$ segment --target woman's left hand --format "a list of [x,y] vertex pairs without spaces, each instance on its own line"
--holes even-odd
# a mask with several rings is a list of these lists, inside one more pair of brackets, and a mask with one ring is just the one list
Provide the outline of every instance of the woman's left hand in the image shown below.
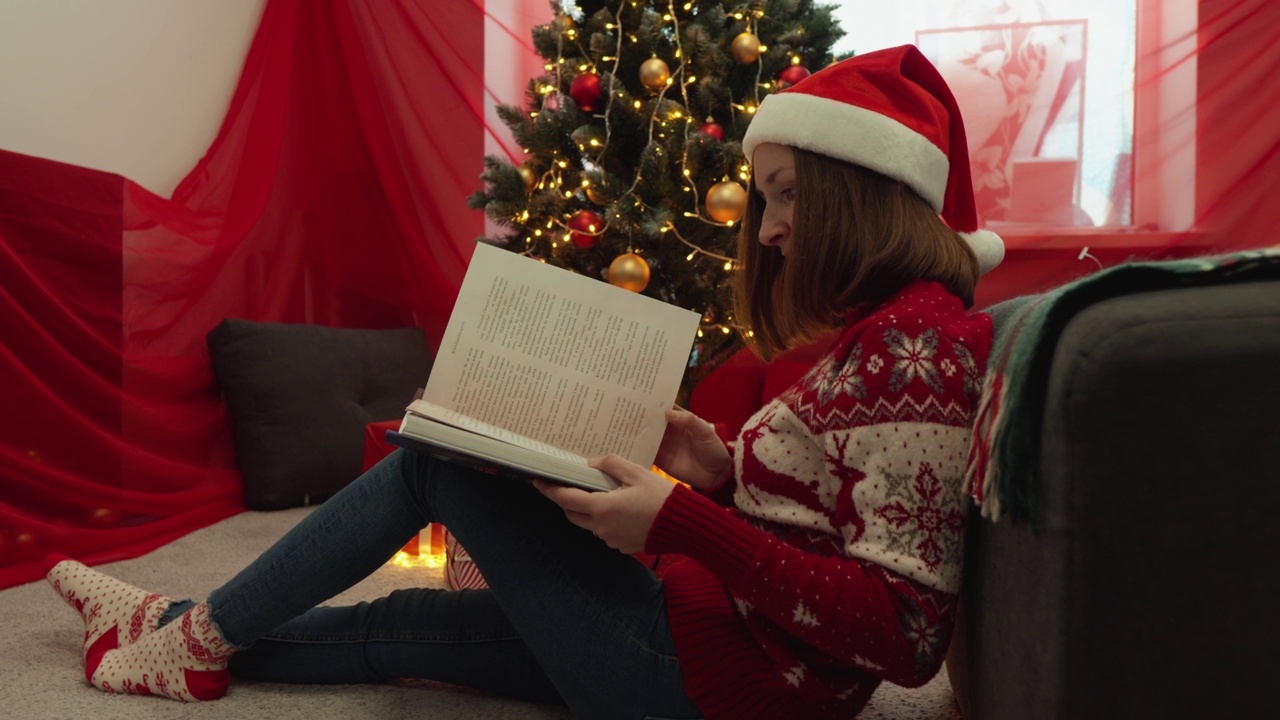
[[630,554],[642,551],[650,529],[659,511],[674,487],[670,481],[615,454],[589,461],[589,465],[614,477],[622,486],[607,492],[590,492],[577,488],[559,485],[543,480],[534,480],[533,484],[543,494],[562,508],[570,522],[591,531],[614,549]]

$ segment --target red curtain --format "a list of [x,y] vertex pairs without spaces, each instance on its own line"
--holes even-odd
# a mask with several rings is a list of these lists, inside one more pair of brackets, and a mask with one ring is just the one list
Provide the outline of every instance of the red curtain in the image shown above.
[[421,326],[437,342],[484,217],[465,208],[466,196],[478,189],[484,143],[484,8],[477,2],[419,2],[271,0],[267,4],[221,130],[209,150],[167,200],[119,176],[0,151],[0,399],[0,588],[40,577],[39,558],[55,549],[96,563],[129,557],[244,509],[227,412],[214,390],[204,335],[225,317],[357,327]]
[[[0,151],[0,469],[0,588],[37,579],[43,554],[58,550],[96,563],[131,557],[243,509],[228,417],[213,387],[204,335],[225,317],[363,327],[420,326],[437,342],[484,218],[464,205],[466,196],[477,188],[486,133],[503,134],[485,126],[485,11],[481,0],[269,0],[223,125],[205,157],[166,200],[119,176]],[[1138,92],[1194,62],[1194,133],[1181,144],[1194,143],[1194,172],[1175,171],[1176,145],[1146,146],[1146,133],[1135,139],[1139,185],[1157,202],[1194,202],[1194,224],[1176,231],[1039,233],[1006,236],[1008,260],[980,284],[979,305],[1046,288],[1130,257],[1163,257],[1276,244],[1279,223],[1280,83],[1280,4],[1267,0],[1200,0],[1198,30],[1169,51],[1139,59]],[[506,42],[527,43],[528,31],[514,26]],[[1151,191],[1161,183],[1186,193]],[[544,8],[546,0],[510,0]]]

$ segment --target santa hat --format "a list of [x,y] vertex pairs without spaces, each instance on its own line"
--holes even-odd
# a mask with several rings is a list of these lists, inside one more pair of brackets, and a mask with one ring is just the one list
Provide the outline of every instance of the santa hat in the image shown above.
[[749,160],[758,144],[770,142],[799,148],[865,167],[907,184],[929,203],[942,219],[971,245],[983,274],[998,265],[1004,255],[1004,244],[996,233],[978,229],[966,138],[959,107],[940,73],[915,46],[907,45],[858,55],[819,71],[792,86],[766,97],[756,112],[741,144]]

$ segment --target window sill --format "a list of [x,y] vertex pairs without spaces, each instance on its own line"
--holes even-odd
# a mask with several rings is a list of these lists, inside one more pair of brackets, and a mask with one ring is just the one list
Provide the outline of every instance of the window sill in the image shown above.
[[1059,227],[1001,223],[988,227],[1003,238],[1006,250],[1004,262],[981,279],[975,294],[975,308],[980,309],[1013,297],[1045,291],[1105,268],[1126,262],[1146,260],[1169,260],[1203,255],[1214,251],[1209,234],[1198,232],[1172,232],[1123,227]]

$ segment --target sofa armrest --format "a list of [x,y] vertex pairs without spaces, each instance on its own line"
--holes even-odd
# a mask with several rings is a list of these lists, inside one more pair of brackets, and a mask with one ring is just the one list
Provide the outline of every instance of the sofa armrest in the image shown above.
[[966,665],[972,718],[1280,717],[1280,699],[1270,688],[1274,678],[1274,642],[1280,634],[1272,597],[1278,578],[1274,555],[1280,536],[1273,509],[1280,504],[1278,485],[1280,406],[1280,280],[1152,291],[1101,301],[1080,312],[1067,324],[1054,350],[1045,406],[1040,465],[1045,482],[1036,524],[972,522],[962,610],[964,646],[956,649]]

